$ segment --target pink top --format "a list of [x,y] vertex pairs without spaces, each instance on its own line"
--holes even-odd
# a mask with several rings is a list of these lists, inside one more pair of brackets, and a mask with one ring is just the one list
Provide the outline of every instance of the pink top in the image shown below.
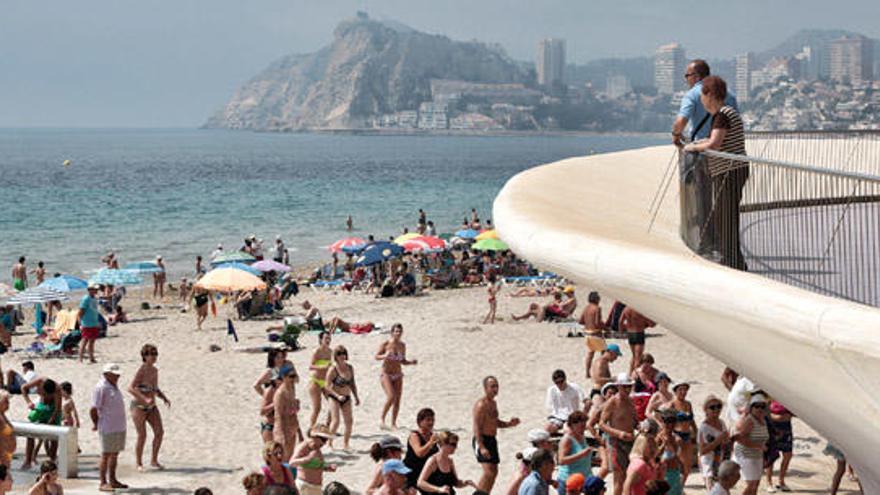
[[641,458],[630,459],[629,466],[627,470],[627,476],[634,473],[639,474],[639,481],[631,486],[631,495],[646,495],[646,486],[647,482],[655,478],[656,474],[653,468],[649,465]]
[[119,388],[109,382],[106,378],[102,377],[94,391],[93,396],[92,406],[96,408],[98,412],[98,431],[102,434],[120,432],[124,432],[126,428],[125,408],[123,395]]

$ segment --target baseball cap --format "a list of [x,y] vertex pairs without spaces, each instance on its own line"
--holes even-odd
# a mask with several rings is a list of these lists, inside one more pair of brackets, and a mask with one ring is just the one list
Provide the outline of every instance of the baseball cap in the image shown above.
[[394,472],[403,475],[407,475],[412,471],[407,467],[405,466],[403,462],[397,459],[388,459],[383,464],[382,471],[383,475],[390,472]]
[[566,491],[571,492],[581,492],[585,482],[585,476],[581,473],[574,473],[567,478],[565,485]]
[[110,373],[118,376],[119,375],[121,374],[119,365],[115,363],[107,363],[103,368],[103,373]]
[[378,442],[380,448],[385,449],[389,449],[404,450],[401,441],[397,437],[390,435],[384,435]]
[[629,374],[625,372],[622,372],[617,375],[616,384],[622,386],[630,386],[634,385],[634,381],[631,378]]
[[618,344],[611,343],[613,344],[607,344],[606,350],[614,353],[619,356],[622,356],[622,352]]
[[550,439],[550,435],[546,430],[536,428],[531,430],[527,434],[527,438],[529,442],[534,443],[541,441],[545,441]]
[[672,383],[672,381],[668,374],[665,372],[661,371],[660,370],[655,377],[655,383],[659,383],[661,380],[665,380],[671,383]]
[[94,289],[99,289],[99,284],[95,282],[92,282],[88,284],[88,288],[89,290]]
[[531,462],[532,457],[539,449],[535,447],[531,446],[526,448],[521,451],[520,455],[523,461],[527,462]]

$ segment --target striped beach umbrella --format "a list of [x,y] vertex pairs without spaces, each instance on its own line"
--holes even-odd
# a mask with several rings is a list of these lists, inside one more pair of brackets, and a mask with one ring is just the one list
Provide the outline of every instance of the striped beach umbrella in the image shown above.
[[224,253],[218,256],[211,261],[211,265],[222,265],[220,264],[235,262],[248,264],[253,262],[257,259],[248,253],[240,251],[236,251],[234,252]]
[[34,287],[18,293],[14,295],[7,300],[7,304],[18,305],[45,303],[51,301],[65,301],[69,299],[66,293],[49,288],[39,287]]
[[420,237],[421,236],[419,233],[415,232],[410,232],[401,235],[394,239],[393,242],[397,244],[401,244],[406,241],[409,240]]
[[425,243],[433,250],[442,250],[447,248],[447,244],[446,241],[438,237],[428,236],[421,236],[414,239]]
[[416,238],[397,243],[400,246],[407,252],[423,252],[432,250],[431,246],[427,243],[417,238]]
[[228,262],[216,266],[215,270],[219,269],[230,268],[240,270],[248,273],[255,276],[263,275],[261,271],[249,265],[243,263],[237,262]]
[[128,270],[102,268],[89,279],[89,284],[94,283],[106,285],[122,286],[123,285],[137,285],[143,283],[143,279],[135,272]]
[[356,237],[348,237],[350,238],[340,239],[332,244],[327,248],[332,252],[356,252],[362,250],[368,242],[363,239]]
[[59,276],[48,279],[41,283],[38,287],[52,289],[61,292],[69,292],[75,290],[81,290],[86,289],[88,285],[87,281],[79,278],[68,275],[59,275]]
[[13,295],[17,293],[15,289],[8,285],[0,282],[0,300],[4,299]]

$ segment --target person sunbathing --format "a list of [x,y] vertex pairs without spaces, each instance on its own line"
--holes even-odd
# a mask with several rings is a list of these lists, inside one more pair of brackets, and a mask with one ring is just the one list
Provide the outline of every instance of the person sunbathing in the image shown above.
[[549,296],[553,294],[558,289],[555,287],[523,287],[509,294],[509,297],[532,297]]
[[[553,294],[554,299],[552,303],[542,306],[536,303],[531,303],[527,312],[519,316],[512,314],[512,318],[517,321],[533,317],[539,322],[550,320],[559,320],[569,317],[576,308],[577,302],[573,292],[573,288],[568,287],[565,292],[568,296],[567,300],[563,302],[563,292],[557,292]],[[571,293],[567,292],[571,288]]]
[[357,323],[347,322],[338,317],[334,317],[329,323],[327,327],[327,331],[333,333],[338,329],[343,332],[348,332],[358,334],[371,332],[375,327],[374,323],[370,322]]
[[127,313],[123,309],[122,305],[116,305],[116,312],[110,315],[108,319],[108,325],[112,326],[118,323],[127,323],[128,321]]

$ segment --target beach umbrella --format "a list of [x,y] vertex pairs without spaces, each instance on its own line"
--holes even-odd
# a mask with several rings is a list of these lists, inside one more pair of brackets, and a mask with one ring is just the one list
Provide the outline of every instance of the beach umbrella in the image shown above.
[[119,286],[126,285],[135,285],[142,284],[143,280],[138,273],[129,270],[102,268],[89,279],[89,284],[94,283],[98,284]]
[[288,272],[292,269],[287,265],[280,263],[270,259],[264,259],[253,264],[250,267],[260,271],[261,272]]
[[156,273],[164,271],[157,263],[149,261],[143,261],[141,262],[136,262],[127,264],[123,269],[131,271],[139,274],[150,273]]
[[407,252],[420,252],[431,251],[432,249],[430,245],[420,239],[410,239],[397,244],[400,246]]
[[366,247],[356,262],[356,266],[368,266],[383,262],[400,255],[405,251],[400,245],[384,241],[381,242],[377,242]]
[[476,250],[487,251],[504,251],[509,249],[508,245],[504,242],[499,239],[485,239],[475,243],[472,248]]
[[473,239],[479,235],[479,232],[473,229],[464,229],[456,232],[454,236],[464,239]]
[[438,237],[426,236],[421,236],[414,239],[425,243],[433,250],[442,250],[447,248],[447,244],[446,241]]
[[255,276],[259,276],[263,273],[258,269],[246,264],[237,262],[227,262],[229,263],[224,263],[216,267],[215,270],[218,269],[230,268],[240,270],[248,273]]
[[348,238],[340,239],[329,246],[328,249],[332,252],[355,252],[359,251],[365,247],[367,243],[365,240],[357,237],[350,237]]
[[495,229],[491,229],[489,230],[485,230],[475,237],[475,240],[480,241],[486,239],[500,239]]
[[394,239],[393,242],[397,244],[401,244],[404,242],[421,236],[421,235],[415,232],[410,232],[401,235]]
[[14,295],[7,300],[7,304],[19,305],[45,303],[51,301],[66,301],[70,297],[65,293],[54,289],[41,287],[34,287],[25,290]]
[[61,292],[69,292],[75,290],[79,290],[86,289],[88,285],[87,281],[79,278],[68,275],[59,275],[59,276],[48,279],[41,283],[38,287],[52,289]]
[[248,264],[253,262],[257,259],[251,255],[245,252],[239,251],[224,253],[219,255],[211,261],[211,265],[220,265],[226,263],[236,262]]
[[257,277],[246,272],[235,268],[222,267],[210,271],[195,284],[194,287],[212,291],[224,292],[247,291],[266,288],[266,284]]

